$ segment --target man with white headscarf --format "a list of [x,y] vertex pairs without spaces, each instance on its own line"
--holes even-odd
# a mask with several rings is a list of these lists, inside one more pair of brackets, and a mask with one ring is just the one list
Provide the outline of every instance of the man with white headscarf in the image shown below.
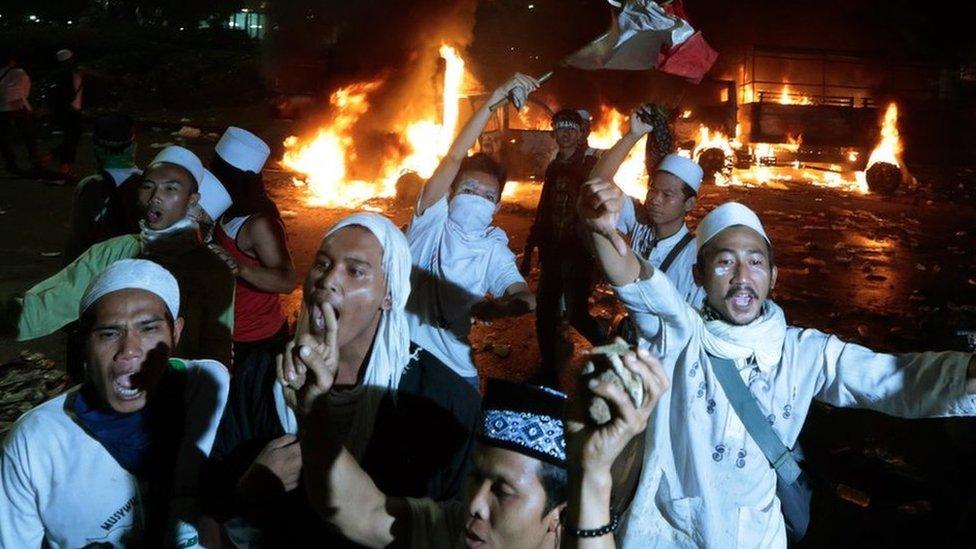
[[[185,328],[177,352],[189,358],[210,358],[227,365],[231,360],[234,279],[227,265],[203,244],[200,227],[202,222],[219,218],[231,203],[229,194],[190,150],[173,145],[161,151],[148,166],[139,185],[138,196],[143,215],[140,233],[123,235],[95,244],[59,272],[29,289],[22,297],[6,303],[3,324],[13,322],[17,339],[23,341],[47,335],[77,320],[79,302],[88,283],[115,261],[139,257],[156,261],[171,271],[180,283]],[[77,364],[69,361],[69,374],[77,374]]]
[[13,426],[0,451],[0,548],[34,547],[145,546],[195,547],[199,545],[197,491],[199,469],[212,446],[227,395],[229,376],[223,365],[211,360],[188,360],[170,357],[184,327],[180,312],[180,292],[175,277],[158,265],[147,260],[129,259],[116,262],[93,279],[81,299],[78,312],[85,341],[86,371],[83,383],[25,413]]
[[697,233],[699,250],[694,274],[708,296],[701,312],[688,305],[669,278],[631,250],[616,229],[623,196],[611,182],[593,179],[581,196],[578,209],[590,228],[601,265],[623,304],[634,314],[643,336],[662,357],[673,388],[663,396],[647,431],[642,476],[620,537],[624,546],[659,547],[786,547],[789,517],[792,537],[802,535],[807,516],[797,491],[789,490],[800,471],[791,453],[814,398],[835,406],[864,408],[906,418],[976,415],[976,357],[967,352],[878,353],[819,331],[787,325],[783,310],[768,297],[777,277],[772,245],[756,213],[734,201],[717,207],[700,222]]
[[[378,214],[362,213],[344,218],[327,232],[303,286],[303,306],[295,339],[277,360],[290,362],[307,348],[327,345],[338,353],[339,371],[337,388],[327,399],[334,430],[379,484],[392,493],[432,497],[439,500],[455,497],[460,490],[480,406],[478,392],[431,354],[410,342],[405,307],[410,291],[410,253],[405,237],[390,220]],[[272,546],[291,546],[305,539],[320,539],[326,528],[310,509],[300,488],[301,460],[295,416],[286,403],[291,392],[276,382],[276,367],[262,364],[234,375],[230,398],[213,451],[210,493],[215,497],[207,508],[236,543],[252,543],[259,539]],[[300,388],[302,380],[292,380],[293,385]]]
[[412,281],[413,291],[408,307],[411,338],[478,388],[478,376],[468,335],[473,320],[486,321],[525,314],[535,309],[535,298],[516,266],[514,253],[508,248],[508,238],[503,230],[492,225],[493,216],[499,207],[506,179],[505,169],[486,153],[468,154],[492,115],[491,106],[510,97],[518,109],[523,105],[527,94],[538,87],[538,82],[528,76],[517,74],[491,94],[488,99],[471,117],[456,137],[449,150],[423,188],[407,232],[414,266]]

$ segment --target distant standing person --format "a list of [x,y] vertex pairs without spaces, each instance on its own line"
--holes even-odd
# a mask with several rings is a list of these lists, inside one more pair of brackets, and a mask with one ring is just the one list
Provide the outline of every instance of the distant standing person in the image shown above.
[[24,175],[29,172],[19,169],[14,149],[14,134],[17,133],[23,141],[34,171],[39,171],[42,165],[42,160],[37,147],[36,130],[29,98],[31,81],[27,73],[18,66],[16,55],[12,52],[5,55],[4,66],[0,68],[0,154],[3,158],[6,170],[14,175]]
[[82,107],[83,79],[77,68],[74,53],[68,49],[61,49],[56,54],[59,69],[55,77],[50,96],[51,108],[56,125],[60,127],[63,134],[63,139],[56,152],[60,164],[59,171],[62,176],[69,179],[74,179],[74,166],[77,148],[79,143],[82,129],[81,111]]

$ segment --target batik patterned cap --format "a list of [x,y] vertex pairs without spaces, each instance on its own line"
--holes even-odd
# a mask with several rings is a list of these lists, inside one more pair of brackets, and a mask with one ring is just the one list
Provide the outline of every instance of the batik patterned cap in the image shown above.
[[565,394],[549,388],[497,379],[489,379],[483,409],[483,420],[478,436],[481,443],[514,451],[562,467],[566,466],[566,447],[564,427],[562,418],[566,400]]

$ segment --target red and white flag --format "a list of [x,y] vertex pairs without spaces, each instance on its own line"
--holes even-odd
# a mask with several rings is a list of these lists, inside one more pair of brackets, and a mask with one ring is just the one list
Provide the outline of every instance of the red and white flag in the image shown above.
[[682,4],[679,0],[662,5],[652,0],[631,0],[625,3],[609,0],[612,7],[612,21],[609,31],[563,61],[567,65],[586,70],[640,70],[657,69],[663,72],[679,76],[698,83],[714,63],[718,55],[689,23]]

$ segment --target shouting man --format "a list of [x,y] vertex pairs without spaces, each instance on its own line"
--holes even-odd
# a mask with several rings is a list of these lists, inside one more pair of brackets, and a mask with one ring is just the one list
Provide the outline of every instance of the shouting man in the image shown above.
[[198,545],[197,477],[204,458],[210,451],[227,395],[228,375],[225,367],[214,361],[170,358],[183,330],[183,319],[179,316],[180,292],[174,277],[157,264],[144,260],[119,260],[92,280],[79,304],[81,330],[85,340],[85,382],[27,412],[13,425],[0,454],[0,547],[37,547],[142,546],[193,547]]
[[579,201],[579,212],[590,228],[599,260],[623,305],[633,314],[641,334],[661,354],[673,383],[647,431],[642,478],[624,522],[623,543],[651,547],[787,547],[786,509],[793,526],[803,527],[804,513],[793,513],[795,499],[780,500],[776,488],[792,486],[799,471],[788,449],[794,446],[814,398],[835,406],[866,408],[906,418],[976,415],[976,359],[972,354],[955,352],[881,354],[817,330],[788,326],[782,309],[769,296],[777,280],[773,246],[756,214],[740,203],[726,203],[707,214],[697,229],[698,255],[693,274],[708,296],[701,312],[690,306],[668,277],[630,249],[616,229],[624,196],[610,181],[589,181]]

